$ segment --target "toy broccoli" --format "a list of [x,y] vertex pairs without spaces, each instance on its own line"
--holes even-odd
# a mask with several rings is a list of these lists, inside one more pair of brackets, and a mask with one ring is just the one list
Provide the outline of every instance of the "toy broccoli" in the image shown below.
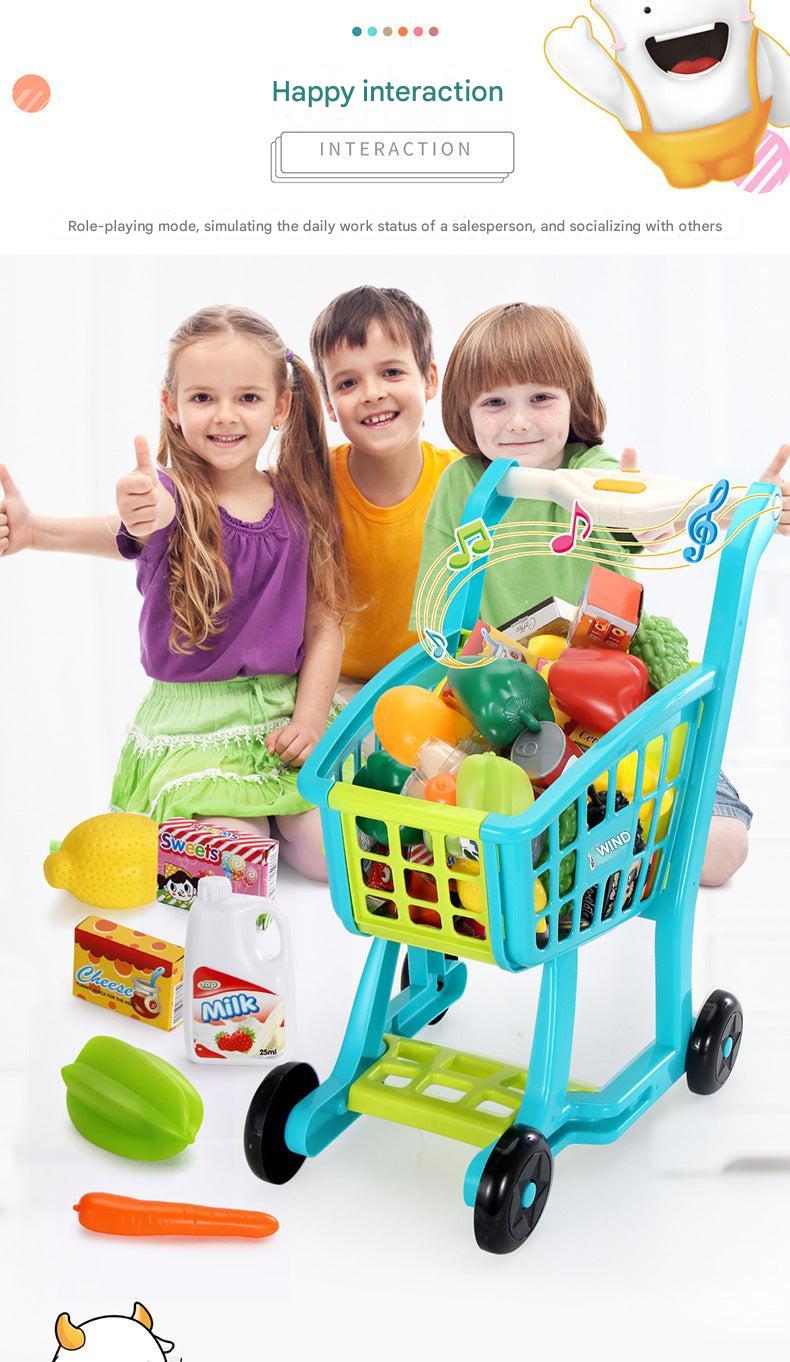
[[651,685],[656,690],[661,689],[689,671],[691,666],[688,650],[688,640],[669,618],[656,616],[643,616],[629,651],[644,663],[647,668]]

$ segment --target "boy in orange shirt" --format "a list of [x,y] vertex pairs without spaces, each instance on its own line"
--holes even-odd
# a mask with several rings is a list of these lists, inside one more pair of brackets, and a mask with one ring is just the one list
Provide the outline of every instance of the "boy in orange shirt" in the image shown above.
[[321,384],[330,418],[338,423],[348,442],[332,449],[334,477],[352,591],[357,610],[347,623],[342,675],[352,681],[366,680],[418,640],[408,623],[421,551],[424,522],[439,479],[456,452],[440,450],[420,438],[426,403],[436,395],[438,383],[430,323],[424,311],[401,290],[363,286],[340,295],[317,317],[310,340],[314,368]]

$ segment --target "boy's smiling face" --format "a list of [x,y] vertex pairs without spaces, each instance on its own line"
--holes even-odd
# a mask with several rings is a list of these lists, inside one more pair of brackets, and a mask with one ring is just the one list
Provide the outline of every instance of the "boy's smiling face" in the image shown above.
[[342,341],[324,359],[323,364],[330,417],[338,422],[356,454],[379,460],[389,460],[420,439],[426,401],[434,397],[438,386],[437,367],[432,363],[427,378],[420,371],[408,339],[394,337],[373,321],[368,329],[364,347],[353,347]]
[[560,466],[569,435],[571,410],[570,398],[567,390],[531,384],[520,384],[513,386],[506,386],[482,393],[470,407],[470,416],[478,449],[486,459],[508,458],[517,460],[524,467],[556,468]]

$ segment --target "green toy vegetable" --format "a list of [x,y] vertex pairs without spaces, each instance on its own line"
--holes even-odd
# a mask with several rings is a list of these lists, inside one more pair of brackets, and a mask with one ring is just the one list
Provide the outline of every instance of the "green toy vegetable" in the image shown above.
[[629,651],[641,660],[647,668],[651,685],[657,691],[689,672],[691,666],[688,649],[688,640],[669,618],[655,616],[643,616]]
[[203,1119],[203,1103],[197,1091],[177,1069],[155,1055],[111,1037],[97,1035],[85,1045],[75,1061],[61,1070],[67,1090],[67,1109],[75,1128],[90,1142],[123,1157],[147,1161],[166,1159],[178,1154],[194,1141]]
[[[577,807],[575,802],[560,813],[558,824],[559,847],[563,847],[574,841],[577,835],[578,823]],[[558,890],[561,899],[572,890],[574,883],[576,860],[576,855],[574,851],[560,861]],[[549,874],[547,869],[539,876],[548,900],[550,897]],[[548,859],[548,841],[546,849],[538,864],[538,870]]]
[[496,747],[509,747],[526,728],[536,732],[541,722],[554,722],[547,683],[536,671],[522,662],[509,658],[501,658],[481,667],[451,670],[448,679],[462,711],[482,736]]
[[[408,777],[413,773],[410,768],[398,762],[385,751],[378,751],[371,754],[354,777],[353,784],[362,787],[399,795]],[[359,816],[357,821],[361,831],[379,843],[388,845],[387,826],[379,820]],[[403,828],[401,835],[402,842],[407,845],[417,845],[425,839],[422,830],[414,828]]]
[[510,760],[490,752],[465,758],[458,771],[457,786],[457,802],[459,806],[504,815],[515,815],[526,811],[534,801],[534,793],[530,779],[522,769]]

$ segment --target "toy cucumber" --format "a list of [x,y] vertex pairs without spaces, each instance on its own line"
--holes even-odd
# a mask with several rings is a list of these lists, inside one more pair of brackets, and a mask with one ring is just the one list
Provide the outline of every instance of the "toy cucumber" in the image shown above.
[[[378,751],[370,754],[364,764],[353,778],[353,785],[393,794],[399,794],[413,770],[397,761],[385,751]],[[361,831],[379,843],[388,844],[387,826],[379,820],[360,816],[358,822]],[[422,831],[415,828],[403,828],[401,835],[402,842],[407,845],[419,844],[423,839]]]
[[194,1141],[203,1119],[203,1102],[192,1084],[174,1067],[156,1056],[112,1037],[96,1036],[85,1045],[74,1062],[61,1070],[67,1090],[67,1110],[76,1129],[90,1142],[123,1157],[145,1161],[164,1160],[178,1154]]

